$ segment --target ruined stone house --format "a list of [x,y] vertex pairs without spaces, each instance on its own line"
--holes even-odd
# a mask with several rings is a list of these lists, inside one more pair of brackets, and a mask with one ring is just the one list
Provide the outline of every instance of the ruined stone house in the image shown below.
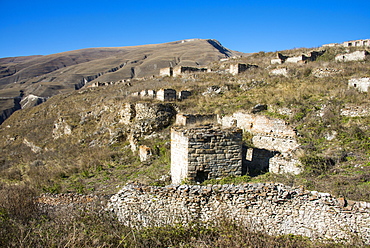
[[192,94],[191,92],[186,90],[183,90],[179,92],[178,95],[178,100],[184,100],[191,96]]
[[370,84],[370,78],[353,78],[348,81],[348,87],[351,87],[356,89],[361,92],[369,92]]
[[179,76],[183,74],[195,73],[202,72],[206,72],[209,70],[206,68],[201,68],[185,66],[177,66],[173,68],[173,76],[175,77]]
[[322,51],[312,51],[306,54],[302,54],[297,56],[286,56],[280,53],[277,53],[277,58],[271,60],[271,64],[275,64],[292,63],[305,63],[309,61],[316,61],[318,57],[324,54],[325,52],[325,50],[320,50]]
[[362,51],[356,51],[351,53],[341,54],[340,54],[335,57],[335,61],[340,62],[358,61],[363,61],[369,58],[369,52],[368,52],[364,50]]
[[230,128],[224,129],[217,126],[208,125],[204,125],[190,128],[182,127],[174,127],[171,131],[171,175],[173,184],[179,184],[184,180],[202,182],[206,180],[225,177],[233,175],[238,176],[242,175],[243,171],[242,156],[242,130],[237,128]]
[[274,59],[271,60],[271,64],[283,64],[286,60],[288,57],[289,56],[284,56],[283,54],[279,53],[277,53],[277,57],[278,58]]
[[173,67],[169,67],[165,68],[161,68],[160,70],[160,74],[158,75],[163,76],[168,76],[172,77],[173,75]]
[[298,174],[302,172],[301,164],[298,158],[294,154],[299,148],[299,144],[297,140],[297,134],[295,129],[290,126],[283,120],[278,119],[256,114],[252,114],[240,112],[237,112],[232,115],[223,117],[218,119],[219,124],[224,127],[234,127],[241,128],[245,134],[246,133],[252,136],[251,141],[255,147],[247,149],[245,159],[245,164],[249,171],[269,171],[275,173],[285,173]]
[[238,63],[236,64],[231,64],[230,67],[229,71],[232,75],[236,75],[245,71],[251,68],[255,68],[259,67],[257,65],[253,65],[247,64]]
[[[221,129],[235,128],[243,130],[244,135],[251,136],[251,141],[254,148],[242,146],[240,162],[242,163],[242,175],[248,172],[251,174],[270,171],[279,174],[285,173],[298,174],[302,172],[301,163],[295,154],[299,147],[296,131],[283,120],[268,117],[261,115],[238,112],[230,116],[221,117],[216,115],[197,115],[177,114],[176,119],[176,125],[183,126],[183,130],[200,130],[204,131],[204,135],[208,135],[206,129],[196,129],[206,123],[218,123]],[[182,166],[186,173],[179,169],[173,170],[178,174],[183,176],[175,176],[175,178],[188,178],[195,181],[195,176],[188,176],[188,170],[189,162],[188,157],[195,159],[199,156],[204,156],[197,154],[196,149],[178,149],[181,142],[179,137],[181,136],[186,147],[190,147],[188,140],[187,134],[179,134],[174,131],[172,137],[178,137],[171,140],[171,153],[174,152],[178,155],[174,155],[170,158],[176,160],[174,168],[178,168]],[[228,144],[227,142],[220,142],[220,146]],[[207,174],[207,178],[214,178],[211,174]],[[213,144],[218,140],[212,140]],[[178,165],[179,161],[183,161]]]
[[370,39],[364,39],[360,40],[355,40],[343,42],[342,45],[345,47],[362,47],[366,46],[364,47],[370,46]]
[[156,95],[157,100],[164,101],[175,101],[177,98],[176,90],[172,89],[159,89]]

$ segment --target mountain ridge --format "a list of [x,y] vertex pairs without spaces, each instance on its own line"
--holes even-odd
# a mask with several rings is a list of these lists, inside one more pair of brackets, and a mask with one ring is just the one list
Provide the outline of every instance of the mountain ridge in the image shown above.
[[[0,123],[8,117],[10,111],[15,109],[11,98],[19,97],[21,90],[25,98],[27,95],[34,95],[45,98],[62,93],[70,92],[80,88],[89,82],[98,80],[104,82],[158,75],[161,68],[178,65],[193,66],[205,66],[209,63],[219,59],[234,56],[242,53],[233,51],[222,46],[220,42],[216,40],[206,39],[190,39],[165,43],[123,47],[108,47],[80,49],[76,50],[47,55],[40,55],[5,58],[0,59],[0,97],[9,97],[8,101],[3,98],[0,102],[0,115],[3,115],[0,121]],[[6,116],[2,114],[4,111],[8,112]]]

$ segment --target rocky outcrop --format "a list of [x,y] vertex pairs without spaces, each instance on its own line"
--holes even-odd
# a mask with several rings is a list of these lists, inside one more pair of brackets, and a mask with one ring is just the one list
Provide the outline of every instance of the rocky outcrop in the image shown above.
[[41,97],[31,94],[28,95],[22,98],[21,102],[20,100],[21,107],[22,109],[36,106],[46,101],[48,99],[45,97]]

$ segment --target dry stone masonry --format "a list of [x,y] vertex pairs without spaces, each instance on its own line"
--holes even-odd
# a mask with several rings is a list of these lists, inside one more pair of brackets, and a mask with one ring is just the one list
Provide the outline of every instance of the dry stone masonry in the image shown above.
[[302,188],[292,188],[281,184],[267,183],[259,183],[257,184],[231,185],[212,185],[208,186],[190,185],[171,185],[164,187],[155,187],[131,185],[127,185],[116,194],[111,197],[108,207],[110,211],[114,212],[123,223],[129,226],[139,228],[147,226],[158,226],[171,225],[176,223],[185,224],[195,221],[210,223],[227,218],[238,222],[254,231],[261,231],[273,235],[293,234],[306,236],[312,239],[332,239],[336,241],[349,241],[353,238],[359,238],[370,244],[370,203],[349,201],[342,198],[335,198],[327,193],[321,193],[314,191],[307,191]]
[[255,65],[245,64],[238,63],[236,64],[231,64],[230,67],[229,71],[232,75],[236,75],[245,71],[251,68],[256,68],[259,66]]
[[172,77],[176,77],[180,76],[184,74],[195,73],[202,72],[206,72],[209,70],[206,68],[201,68],[185,66],[176,66],[174,67],[168,67],[160,69],[159,75],[163,77],[167,76]]
[[357,40],[347,41],[340,44],[336,43],[332,43],[323,45],[323,47],[333,47],[337,46],[348,47],[369,47],[370,45],[370,39],[360,39],[362,40]]
[[216,123],[217,121],[217,115],[213,114],[177,114],[176,117],[175,125],[184,126],[190,125],[193,124],[204,124],[208,122],[209,123]]
[[370,78],[354,78],[349,80],[348,85],[350,87],[352,87],[356,89],[361,92],[368,92],[370,87]]
[[355,52],[343,54],[340,54],[335,57],[335,61],[340,62],[358,61],[362,61],[366,60],[369,56],[369,53],[366,51],[355,51]]
[[292,56],[294,57],[282,55],[281,53],[277,53],[277,58],[271,60],[271,64],[275,64],[292,63],[305,63],[309,61],[316,61],[318,57],[319,57],[325,53],[325,50],[321,50],[323,51],[312,51],[307,54],[302,54],[298,56]]
[[190,128],[174,127],[171,131],[171,175],[173,184],[178,184],[185,180],[200,182],[209,179],[216,178],[220,178],[232,175],[238,176],[242,175],[242,130],[237,128],[222,129],[218,127],[210,125],[206,125]]
[[[299,147],[296,130],[290,126],[283,120],[256,114],[252,114],[240,112],[237,112],[232,115],[219,118],[219,123],[224,127],[230,127],[235,126],[252,135],[252,142],[255,148],[249,151],[249,155],[246,160],[247,166],[250,170],[268,170],[274,173],[287,173],[298,174],[302,172],[301,164],[298,158],[294,155]],[[264,159],[260,159],[262,156]]]
[[160,101],[171,101],[180,100],[178,101],[184,100],[191,96],[191,91],[185,90],[183,90],[177,93],[176,90],[172,89],[161,89],[157,91],[153,90],[148,90],[146,89],[139,92],[135,92],[131,94],[131,95],[135,97],[139,97],[143,99],[156,99]]

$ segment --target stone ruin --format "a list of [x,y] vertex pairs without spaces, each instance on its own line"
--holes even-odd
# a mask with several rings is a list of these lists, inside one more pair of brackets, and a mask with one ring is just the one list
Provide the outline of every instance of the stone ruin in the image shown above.
[[[171,169],[172,179],[174,183],[178,183],[185,179],[199,182],[227,175],[243,175],[247,173],[254,174],[268,171],[279,174],[285,173],[298,174],[302,172],[301,163],[295,154],[299,148],[296,130],[289,126],[285,121],[268,117],[261,115],[238,112],[230,116],[221,117],[214,115],[201,115],[177,114],[176,119],[176,125],[171,132]],[[238,143],[238,136],[229,135],[230,132],[239,133],[241,129],[245,135],[252,136],[251,141],[254,147],[246,147]],[[225,164],[223,158],[233,158],[233,165],[228,169],[224,168]],[[235,151],[237,144],[240,156],[233,153],[235,157],[228,153],[227,150]],[[214,126],[206,123],[218,123],[219,126]],[[217,138],[220,134],[223,138]],[[223,175],[221,171],[226,171]],[[233,172],[229,172],[230,168]],[[216,174],[213,170],[217,170]]]
[[206,125],[189,128],[177,127],[171,129],[171,175],[173,184],[179,184],[185,180],[200,182],[214,178],[220,178],[233,175],[238,176],[242,175],[242,130],[237,128],[230,128],[226,129],[211,125]]
[[216,123],[217,121],[217,115],[213,114],[177,114],[176,117],[175,125],[181,126],[185,126],[193,124],[203,124]]
[[362,241],[366,244],[370,244],[370,203],[364,202],[357,202],[335,197],[327,193],[306,190],[302,187],[291,187],[280,184],[268,183],[249,183],[238,185],[231,184],[202,186],[198,185],[170,185],[163,187],[132,185],[126,185],[116,194],[111,197],[107,209],[115,214],[123,224],[134,228],[141,228],[149,226],[163,227],[175,224],[184,225],[198,221],[206,225],[216,223],[221,220],[227,219],[236,222],[237,224],[250,230],[258,231],[272,235],[299,235],[323,241],[333,240],[338,242],[353,241]]
[[325,53],[325,50],[320,50],[322,51],[312,51],[307,54],[303,54],[298,56],[292,56],[294,57],[288,56],[286,56],[280,53],[277,53],[277,58],[271,60],[271,64],[275,64],[292,63],[306,63],[310,61],[316,61],[318,57],[319,57]]
[[357,89],[358,91],[363,92],[369,92],[370,84],[370,78],[353,78],[348,81],[348,87]]
[[171,101],[180,100],[178,101],[184,100],[191,96],[192,92],[185,90],[183,90],[177,93],[176,90],[172,89],[161,89],[157,91],[153,90],[143,90],[139,92],[135,92],[131,94],[132,96],[139,97],[145,99],[156,99],[160,101]]
[[165,68],[161,68],[159,74],[159,75],[163,77],[167,76],[172,77],[173,75],[173,67],[167,67]]
[[225,116],[218,119],[219,124],[224,127],[237,127],[242,129],[244,133],[247,133],[252,136],[251,141],[254,147],[255,148],[248,148],[243,157],[245,163],[248,171],[255,173],[259,171],[267,171],[279,174],[285,173],[298,174],[302,172],[301,164],[298,158],[295,154],[299,149],[299,144],[297,140],[298,136],[296,130],[290,126],[283,120],[256,114],[252,114],[240,112],[237,112],[230,116]]
[[338,46],[347,47],[369,47],[370,45],[370,39],[359,39],[361,40],[357,40],[347,41],[340,44],[336,43],[332,43],[323,45],[323,47],[334,47]]
[[268,73],[271,75],[279,76],[283,76],[288,77],[288,69],[286,68],[277,68],[272,70]]
[[358,61],[363,61],[369,58],[370,53],[364,50],[362,51],[357,51],[350,53],[343,54],[339,54],[336,56],[335,57],[335,61],[337,62],[341,62]]
[[157,92],[156,96],[157,100],[164,101],[173,101],[177,99],[177,97],[176,90],[172,89],[161,89]]
[[202,72],[206,72],[209,70],[206,68],[201,68],[186,66],[176,66],[174,67],[169,67],[160,69],[159,75],[165,77],[163,76],[177,77],[183,74],[195,73]]
[[255,65],[245,64],[238,63],[236,64],[231,64],[230,67],[229,71],[232,75],[236,75],[245,71],[251,68],[256,68],[259,66]]

